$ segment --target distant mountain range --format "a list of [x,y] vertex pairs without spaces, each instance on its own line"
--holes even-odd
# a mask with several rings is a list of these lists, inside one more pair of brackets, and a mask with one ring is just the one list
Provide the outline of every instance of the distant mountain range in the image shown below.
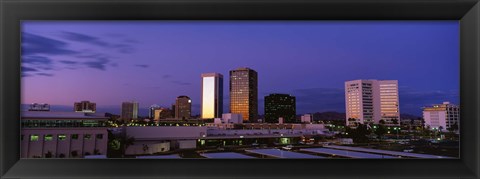
[[[346,114],[344,113],[343,113],[331,111],[327,112],[321,112],[313,113],[313,119],[314,121],[325,120],[345,120],[345,118]],[[402,114],[400,115],[401,119],[415,119],[420,118],[422,117],[414,115],[408,114]]]

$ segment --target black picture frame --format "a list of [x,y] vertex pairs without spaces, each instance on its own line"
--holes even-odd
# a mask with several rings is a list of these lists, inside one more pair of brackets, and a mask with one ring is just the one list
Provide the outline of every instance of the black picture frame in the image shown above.
[[[480,152],[480,105],[480,85],[479,81],[480,57],[480,5],[477,0],[291,0],[122,0],[113,1],[103,0],[0,0],[1,21],[0,99],[0,173],[2,178],[180,178],[479,178],[480,174],[479,156]],[[406,160],[342,159],[323,160],[297,159],[234,160],[234,159],[209,160],[197,159],[163,159],[159,160],[135,159],[19,159],[20,83],[20,21],[25,20],[174,20],[392,20],[460,20],[460,76],[461,136],[460,159],[410,159]]]

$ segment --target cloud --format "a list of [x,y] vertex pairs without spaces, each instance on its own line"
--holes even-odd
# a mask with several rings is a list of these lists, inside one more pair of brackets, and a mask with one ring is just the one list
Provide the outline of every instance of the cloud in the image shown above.
[[341,112],[345,110],[344,97],[344,90],[335,88],[310,88],[306,89],[299,89],[293,90],[292,95],[296,97],[297,113],[310,113],[315,112],[336,111]]
[[84,62],[83,65],[84,63],[87,67],[100,70],[105,71],[106,69],[107,64],[111,61],[106,58],[99,58],[93,61]]
[[71,32],[67,32],[65,31],[61,33],[61,35],[62,37],[68,40],[74,41],[87,43],[99,46],[107,47],[111,45],[110,44],[99,39],[99,38],[83,34]]
[[36,73],[36,75],[45,76],[49,77],[54,76],[53,74],[45,73]]
[[421,116],[422,108],[428,106],[435,104],[440,104],[445,101],[451,102],[458,105],[460,97],[458,90],[430,90],[422,91],[409,89],[405,89],[400,88],[399,92],[400,100],[400,112],[405,113],[419,115]]
[[142,64],[137,64],[134,66],[142,68],[148,68],[149,66],[150,65]]
[[22,55],[34,55],[38,54],[51,55],[66,55],[75,54],[79,52],[67,49],[68,43],[61,41],[57,40],[38,35],[33,34],[24,32],[23,34],[22,32]]
[[117,51],[121,53],[128,54],[132,53],[136,50],[131,46],[126,44],[118,44],[111,46],[117,50]]
[[131,43],[127,44],[121,43],[118,44],[114,43],[110,43],[103,40],[97,37],[91,36],[89,35],[72,32],[67,32],[65,31],[61,33],[61,37],[68,40],[73,41],[91,44],[94,45],[113,49],[118,51],[118,52],[127,54],[132,53],[136,50],[129,44],[133,44]]
[[48,65],[52,63],[52,59],[51,61],[49,58],[42,56],[26,56],[22,58],[22,63],[26,64],[41,65],[47,64]]
[[[296,97],[297,113],[316,112],[334,111],[339,112],[345,112],[344,89],[318,88],[311,88],[307,89],[301,89],[293,90],[292,93]],[[458,90],[452,90],[448,91],[442,90],[416,90],[404,88],[400,88],[399,94],[400,104],[400,112],[403,114],[409,114],[421,116],[422,111],[422,107],[429,106],[433,104],[438,104],[447,101],[458,104],[459,100],[459,94]]]
[[168,75],[163,75],[162,78],[165,79],[171,78],[173,76],[166,74]]
[[78,62],[66,60],[63,60],[59,61],[60,63],[74,65],[74,64],[78,64]]
[[21,70],[23,71],[21,72],[34,72],[39,71],[37,69],[28,67],[22,66]]

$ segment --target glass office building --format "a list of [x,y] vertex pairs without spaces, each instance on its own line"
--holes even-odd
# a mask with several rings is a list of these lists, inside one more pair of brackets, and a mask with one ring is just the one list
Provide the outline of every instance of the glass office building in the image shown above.
[[258,112],[258,85],[257,72],[249,68],[238,68],[238,69],[230,71],[230,112],[233,113],[241,114],[245,122],[248,120],[256,123]]
[[221,118],[223,111],[223,75],[216,73],[206,73],[201,75],[202,77],[202,96],[201,94],[202,106],[201,115],[203,119],[214,118]]
[[296,121],[296,101],[295,97],[287,94],[270,94],[270,95],[264,97],[265,101],[264,105],[265,115],[265,122],[272,123],[278,123],[280,117],[284,118],[284,122],[291,123]]

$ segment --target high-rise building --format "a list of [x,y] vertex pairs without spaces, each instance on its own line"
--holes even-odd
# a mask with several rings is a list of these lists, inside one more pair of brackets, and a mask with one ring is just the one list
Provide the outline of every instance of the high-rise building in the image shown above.
[[122,105],[122,113],[121,118],[125,120],[137,119],[138,117],[138,106],[139,106],[138,102],[137,102],[131,101],[133,102],[123,102]]
[[205,73],[201,75],[202,79],[202,93],[201,98],[202,102],[201,117],[205,119],[212,118],[217,118],[222,116],[223,112],[223,75],[216,73]]
[[257,72],[251,69],[247,68],[238,68],[238,69],[230,71],[230,113],[236,113],[241,114],[244,120],[247,121],[256,122],[258,113],[258,85]]
[[160,109],[162,107],[158,106],[160,105],[154,104],[150,106],[149,109],[149,119],[153,119],[154,118],[154,114],[156,109]]
[[381,123],[382,120],[386,125],[393,126],[400,126],[399,98],[398,91],[398,80],[354,80],[345,82],[345,94],[346,116],[346,126],[354,126],[357,124],[366,124]]
[[191,99],[187,96],[179,96],[178,98],[177,96],[175,107],[175,118],[182,119],[187,119],[191,118]]
[[74,105],[74,111],[76,112],[91,113],[95,113],[96,111],[96,103],[93,103],[89,101],[82,101],[80,102],[75,102]]
[[427,107],[423,108],[423,117],[425,121],[425,127],[429,128],[432,130],[440,130],[445,131],[450,129],[455,131],[459,129],[460,121],[460,107],[456,105],[451,104],[448,102],[443,102],[443,104],[437,104],[430,107]]
[[264,97],[265,122],[272,123],[278,123],[278,121],[281,116],[285,120],[282,122],[290,123],[295,122],[296,118],[296,101],[295,97],[287,94],[270,94],[270,95]]
[[30,105],[28,111],[50,111],[50,106],[49,104],[41,103],[42,104],[37,103],[33,103],[31,104]]

